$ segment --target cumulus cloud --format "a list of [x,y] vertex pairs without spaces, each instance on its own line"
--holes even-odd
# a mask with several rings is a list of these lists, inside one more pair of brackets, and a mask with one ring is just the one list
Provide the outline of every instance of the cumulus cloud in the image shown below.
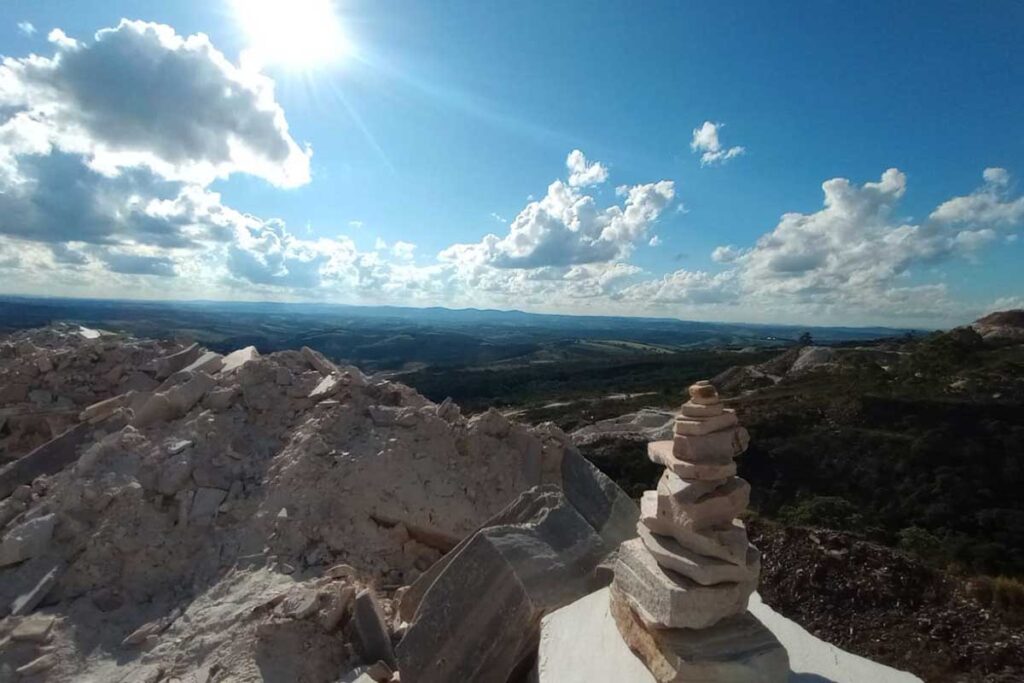
[[19,31],[23,34],[27,36],[33,36],[36,32],[36,28],[31,22],[27,21],[22,21],[17,23],[17,27]]
[[17,152],[44,151],[45,146],[87,157],[92,167],[112,175],[127,167],[146,166],[164,178],[205,184],[235,172],[254,174],[282,187],[292,187],[309,181],[309,155],[291,137],[283,111],[274,98],[272,80],[234,66],[201,34],[183,37],[166,25],[124,20],[115,28],[100,30],[90,42],[79,43],[56,29],[49,38],[58,51],[51,57],[7,58],[0,66],[0,108],[15,113],[3,122],[0,137]]
[[731,263],[738,259],[743,254],[742,250],[738,249],[732,245],[717,246],[712,252],[711,257],[713,261],[720,263]]
[[585,187],[604,183],[608,177],[608,169],[599,162],[589,162],[580,150],[575,149],[567,156],[566,165],[569,171],[568,184],[573,187]]
[[942,224],[984,226],[995,228],[1011,227],[1024,222],[1024,196],[1012,200],[1008,195],[1008,188],[1010,181],[1009,173],[1003,168],[987,168],[983,174],[985,185],[969,195],[953,198],[941,204],[930,216],[931,220]]
[[702,166],[721,164],[745,153],[745,148],[741,146],[724,147],[719,138],[719,132],[726,124],[705,121],[700,128],[693,129],[690,147],[693,152],[701,154],[700,161]]
[[113,250],[102,252],[100,258],[111,272],[132,275],[151,275],[165,277],[173,277],[176,273],[174,260],[166,256],[156,256]]
[[[570,183],[558,179],[549,185],[546,195],[542,199],[530,202],[511,222],[508,234],[502,237],[490,233],[477,244],[457,244],[443,251],[440,256],[442,261],[480,264],[500,268],[534,268],[604,262],[623,258],[631,252],[637,242],[646,237],[648,229],[671,203],[675,197],[674,182],[666,180],[629,187],[621,186],[618,193],[624,197],[623,204],[599,209],[596,199]],[[569,165],[571,174],[583,167],[590,168],[581,153],[582,166]]]

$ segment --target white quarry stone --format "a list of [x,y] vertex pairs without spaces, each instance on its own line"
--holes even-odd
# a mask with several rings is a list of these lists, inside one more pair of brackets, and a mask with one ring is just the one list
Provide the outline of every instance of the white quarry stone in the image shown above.
[[98,330],[93,329],[82,326],[79,325],[78,334],[84,338],[89,340],[96,339],[102,336],[102,332]]
[[223,376],[236,370],[246,363],[260,357],[258,352],[255,346],[249,346],[244,348],[234,351],[225,356],[223,360],[223,365],[220,371]]
[[721,583],[713,586],[703,586],[688,578],[659,566],[639,538],[624,542],[620,547],[613,584],[624,596],[634,610],[649,627],[699,629],[710,627],[724,618],[744,612],[749,596],[756,587],[756,576],[742,582]]
[[211,351],[207,351],[194,361],[181,370],[184,372],[188,372],[192,373],[205,372],[210,374],[214,374],[221,370],[224,364],[224,358],[221,354]]
[[637,529],[640,538],[657,563],[663,568],[674,571],[703,585],[712,585],[724,582],[737,582],[757,580],[760,570],[760,552],[753,546],[748,546],[745,565],[739,565],[716,558],[700,555],[682,546],[671,537],[652,533],[644,524],[638,524]]
[[37,614],[21,619],[14,628],[10,635],[13,640],[39,642],[43,642],[48,639],[50,630],[55,620],[53,616]]
[[[661,683],[625,642],[611,613],[608,588],[604,588],[548,615],[543,619],[534,680],[538,683]],[[846,652],[811,635],[798,625],[773,611],[754,592],[749,603],[749,611],[781,644],[789,657],[788,683],[869,683],[922,683],[920,678]],[[744,683],[751,678],[714,678],[715,683]],[[767,677],[752,679],[763,683]]]
[[699,464],[710,462],[722,463],[743,453],[749,444],[749,434],[745,428],[741,426],[731,428],[700,436],[676,435],[674,439],[673,453],[678,459]]
[[340,387],[340,381],[338,375],[326,375],[309,394],[309,399],[317,400],[325,398],[334,394]]
[[6,566],[21,562],[44,552],[49,545],[56,523],[56,517],[53,513],[31,519],[11,529],[4,537],[0,547],[0,567]]
[[658,517],[658,494],[654,491],[645,491],[641,501],[641,522],[654,533],[673,537],[682,546],[702,555],[719,558],[740,565],[745,564],[748,541],[745,527],[737,518],[728,525],[720,528],[712,528],[696,531],[675,525]]
[[117,409],[126,406],[129,398],[127,394],[122,394],[117,396],[95,403],[87,407],[80,413],[79,418],[82,421],[98,422],[112,415]]
[[665,467],[683,479],[690,480],[721,480],[736,475],[737,470],[736,465],[731,457],[719,463],[693,463],[679,459],[673,454],[674,444],[673,440],[663,440],[648,443],[648,456],[651,461]]

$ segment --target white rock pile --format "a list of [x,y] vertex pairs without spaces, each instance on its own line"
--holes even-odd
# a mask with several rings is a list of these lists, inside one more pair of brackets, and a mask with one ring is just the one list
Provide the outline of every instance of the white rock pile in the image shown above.
[[638,654],[658,681],[787,681],[789,669],[788,656],[773,634],[746,610],[749,597],[757,587],[761,554],[749,543],[745,527],[738,517],[749,503],[750,484],[736,476],[735,458],[746,449],[750,436],[739,424],[735,412],[722,406],[715,388],[706,380],[689,387],[689,397],[675,422],[674,439],[649,443],[649,458],[666,468],[655,491],[646,491],[642,497],[638,537],[621,545],[611,592],[611,611],[626,643]]

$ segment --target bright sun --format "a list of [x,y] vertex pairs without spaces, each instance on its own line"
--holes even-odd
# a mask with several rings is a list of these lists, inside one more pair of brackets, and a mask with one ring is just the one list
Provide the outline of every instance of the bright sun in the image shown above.
[[350,49],[332,0],[232,0],[234,12],[249,41],[250,50],[260,62],[304,69],[328,65],[342,59]]

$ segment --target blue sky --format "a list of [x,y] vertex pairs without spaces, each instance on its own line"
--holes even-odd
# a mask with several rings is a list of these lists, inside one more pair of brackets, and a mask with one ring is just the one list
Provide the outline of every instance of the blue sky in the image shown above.
[[[1024,6],[1017,2],[861,3],[451,3],[343,2],[331,8],[349,47],[341,58],[302,65],[254,56],[261,48],[235,5],[213,2],[9,2],[0,34],[0,175],[0,289],[14,293],[479,306],[558,312],[663,315],[692,319],[830,323],[943,324],[962,322],[990,309],[1024,305],[1021,175],[1024,171]],[[283,29],[282,42],[314,47],[320,23]],[[238,86],[243,96],[223,97],[210,84]],[[321,0],[297,0],[288,7],[317,6]],[[187,38],[200,32],[210,38],[203,46]]]

